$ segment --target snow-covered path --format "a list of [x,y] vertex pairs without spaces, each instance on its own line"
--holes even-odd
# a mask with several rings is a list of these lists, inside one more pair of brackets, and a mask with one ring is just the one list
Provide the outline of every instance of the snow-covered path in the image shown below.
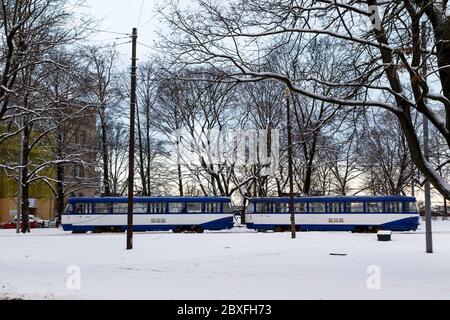
[[[28,235],[16,235],[12,230],[0,230],[0,297],[79,299],[327,299],[450,299],[450,222],[433,221],[435,254],[425,254],[424,224],[416,233],[394,233],[392,242],[377,242],[375,234],[355,234],[344,232],[320,232],[298,233],[297,240],[290,240],[290,233],[255,233],[236,228],[230,231],[199,234],[146,233],[135,234],[133,251],[125,251],[125,234],[96,234],[74,235],[59,230],[37,229]],[[79,266],[81,285],[80,289],[69,289],[66,282],[70,275],[67,271],[69,266]],[[366,282],[376,285],[378,270],[381,289],[369,289]],[[346,253],[346,257],[329,253]]]

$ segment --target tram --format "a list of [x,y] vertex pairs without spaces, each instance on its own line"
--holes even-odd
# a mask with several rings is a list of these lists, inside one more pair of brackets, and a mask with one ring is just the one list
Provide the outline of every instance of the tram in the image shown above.
[[[296,230],[301,231],[341,231],[364,232],[374,232],[380,230],[405,231],[416,230],[419,224],[419,215],[414,197],[400,196],[340,196],[336,197],[302,197],[294,198],[294,207]],[[289,197],[274,197],[272,198],[254,198],[249,200],[249,204],[246,209],[245,220],[247,228],[262,231],[272,230],[278,232],[290,230]]]
[[[231,229],[233,225],[233,214],[231,206],[231,199],[226,197],[135,197],[133,201],[133,231],[167,231],[171,230],[176,233],[187,231],[201,233],[205,230],[214,230]],[[127,197],[81,197],[79,198],[70,198],[62,216],[62,230],[78,233],[84,233],[88,231],[97,232],[124,232],[127,227]]]

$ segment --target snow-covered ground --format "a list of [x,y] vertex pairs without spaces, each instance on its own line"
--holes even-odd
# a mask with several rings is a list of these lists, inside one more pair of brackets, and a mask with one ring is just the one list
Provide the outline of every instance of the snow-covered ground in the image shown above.
[[433,221],[435,254],[425,254],[424,224],[417,232],[392,234],[392,242],[378,242],[375,234],[355,234],[344,232],[299,232],[297,239],[291,241],[289,233],[258,233],[239,228],[224,232],[207,232],[200,234],[141,233],[134,235],[134,250],[125,251],[126,234],[93,234],[75,235],[58,230],[46,229],[34,230],[28,235],[16,235],[13,230],[0,230],[0,298],[112,299],[450,299],[450,222]]

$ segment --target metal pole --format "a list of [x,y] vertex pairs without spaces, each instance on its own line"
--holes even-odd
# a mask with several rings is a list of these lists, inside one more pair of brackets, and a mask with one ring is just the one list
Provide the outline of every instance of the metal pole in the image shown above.
[[[431,190],[430,181],[427,179],[425,182],[424,192],[425,190],[425,214],[426,236],[426,253],[433,253],[432,236],[432,225],[431,202]],[[424,20],[422,23],[422,59],[423,68],[422,70],[424,78],[427,74],[426,53],[427,42],[426,27],[426,23]],[[424,155],[425,161],[429,162],[429,137],[428,118],[423,114],[423,121],[424,149]],[[423,98],[425,104],[427,103],[427,99]]]
[[[21,210],[22,208],[22,181],[23,175],[22,175],[23,153],[23,133],[21,130],[19,133],[19,156],[18,163],[19,161],[18,172],[18,190],[17,203],[16,224],[16,233],[20,233]],[[20,126],[22,121],[18,120],[19,126]]]
[[295,210],[294,205],[293,178],[293,167],[292,144],[292,132],[291,123],[290,100],[290,92],[287,88],[285,94],[286,98],[287,118],[287,124],[288,146],[288,166],[289,188],[289,205],[290,217],[291,239],[295,239],[296,237]]
[[137,35],[137,28],[133,28],[132,33],[132,55],[131,78],[131,86],[130,109],[130,129],[129,152],[129,161],[128,184],[128,204],[127,227],[127,250],[132,249],[133,245],[132,241],[133,233],[133,204],[134,172],[135,130],[135,120],[136,98],[136,72],[137,68],[136,63],[137,59],[136,57]]

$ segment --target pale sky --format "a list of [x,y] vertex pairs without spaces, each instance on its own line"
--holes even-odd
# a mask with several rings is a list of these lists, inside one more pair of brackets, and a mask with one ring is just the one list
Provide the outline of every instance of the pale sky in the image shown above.
[[[156,18],[155,3],[161,3],[161,0],[86,0],[86,4],[91,8],[84,8],[83,11],[89,14],[97,19],[101,20],[99,29],[107,31],[122,33],[131,33],[133,27],[138,27],[138,42],[143,43],[138,45],[138,58],[142,60],[145,56],[149,55],[152,50],[147,48],[146,46],[152,47],[156,38],[155,33],[160,24],[157,16]],[[120,54],[120,60],[124,63],[129,64],[131,52],[131,44],[120,44],[129,40],[127,39],[114,39],[123,37],[125,36],[104,32],[99,32],[90,39],[90,43],[100,44],[117,43],[117,48]]]

